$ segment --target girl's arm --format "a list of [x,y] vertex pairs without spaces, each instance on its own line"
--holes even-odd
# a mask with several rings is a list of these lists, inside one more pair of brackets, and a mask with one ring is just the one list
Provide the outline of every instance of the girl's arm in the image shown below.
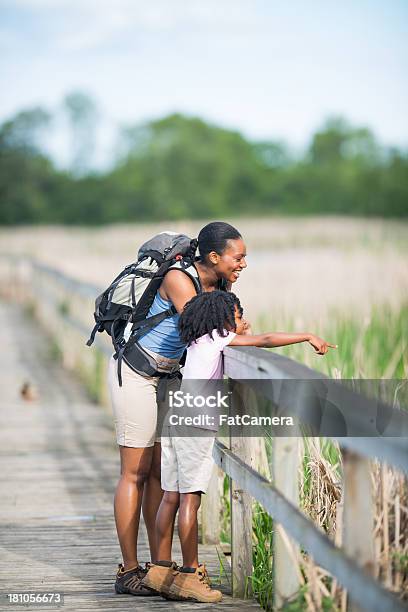
[[243,334],[239,335],[237,334],[230,344],[230,346],[255,346],[259,347],[270,348],[290,345],[295,343],[308,342],[311,344],[317,353],[322,355],[327,353],[329,347],[332,348],[337,348],[337,345],[332,344],[325,341],[314,334],[306,333],[271,332],[266,334],[251,335]]

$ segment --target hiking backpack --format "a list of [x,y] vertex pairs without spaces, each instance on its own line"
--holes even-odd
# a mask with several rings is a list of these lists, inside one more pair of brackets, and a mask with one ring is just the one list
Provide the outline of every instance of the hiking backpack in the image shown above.
[[143,244],[139,249],[137,261],[128,265],[96,299],[94,317],[96,323],[87,342],[88,347],[93,344],[96,333],[106,331],[111,337],[115,352],[114,356],[118,363],[118,373],[119,385],[122,386],[121,367],[122,358],[135,372],[142,372],[150,376],[160,376],[153,358],[139,345],[138,340],[146,333],[165,319],[178,313],[173,305],[163,312],[149,317],[148,313],[166,273],[171,269],[177,269],[186,273],[192,280],[198,294],[202,290],[197,271],[193,264],[198,242],[182,234],[166,231],[158,234]]

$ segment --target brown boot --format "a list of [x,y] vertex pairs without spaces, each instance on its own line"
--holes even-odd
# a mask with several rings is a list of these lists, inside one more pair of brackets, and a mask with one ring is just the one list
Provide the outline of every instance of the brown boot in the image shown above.
[[217,590],[211,589],[208,574],[204,565],[200,565],[194,572],[179,571],[175,577],[169,589],[169,599],[178,600],[186,600],[198,602],[216,603],[222,599],[222,593]]
[[173,562],[159,562],[159,564],[151,564],[150,569],[143,579],[141,585],[145,588],[152,591],[157,594],[158,593],[164,597],[167,598],[169,590],[174,578],[178,574],[177,565]]
[[125,571],[123,565],[119,564],[116,576],[115,591],[118,594],[129,594],[139,596],[148,596],[157,595],[157,594],[145,588],[141,585],[142,580],[146,575],[147,571],[140,566],[135,567]]

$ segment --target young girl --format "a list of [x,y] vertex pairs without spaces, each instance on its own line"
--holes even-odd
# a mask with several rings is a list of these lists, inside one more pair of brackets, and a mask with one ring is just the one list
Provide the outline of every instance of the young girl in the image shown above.
[[[162,438],[162,456],[161,460],[163,497],[157,516],[156,525],[158,541],[158,560],[150,569],[142,583],[146,588],[161,593],[165,598],[203,602],[218,602],[222,596],[220,591],[211,588],[205,567],[198,562],[198,533],[197,514],[201,501],[201,495],[206,492],[213,468],[212,455],[214,436],[175,437],[170,435]],[[294,334],[272,332],[253,336],[249,327],[243,318],[243,311],[238,298],[233,293],[214,291],[196,296],[186,304],[179,321],[180,337],[188,346],[183,380],[213,380],[223,378],[222,353],[224,346],[242,346],[277,347],[302,342],[309,342],[318,354],[322,355],[335,346],[310,333]],[[179,513],[178,526],[184,565],[180,569],[170,560],[175,518],[178,509]]]

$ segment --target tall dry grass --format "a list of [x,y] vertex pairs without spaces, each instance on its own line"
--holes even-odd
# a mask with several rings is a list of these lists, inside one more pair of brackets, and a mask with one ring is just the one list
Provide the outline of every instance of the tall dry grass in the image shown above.
[[[329,311],[354,311],[360,318],[370,317],[373,304],[387,304],[392,308],[397,308],[408,298],[408,222],[341,218],[313,217],[311,218],[235,219],[229,220],[239,228],[247,244],[248,266],[234,288],[240,297],[249,320],[256,321],[263,315],[276,330],[286,323],[299,330],[306,327],[315,327],[329,316]],[[194,237],[205,222],[184,221],[151,225],[118,225],[99,228],[48,227],[0,230],[0,252],[30,254],[78,279],[106,286],[122,267],[135,259],[138,246],[155,233],[168,229],[185,232]]]

